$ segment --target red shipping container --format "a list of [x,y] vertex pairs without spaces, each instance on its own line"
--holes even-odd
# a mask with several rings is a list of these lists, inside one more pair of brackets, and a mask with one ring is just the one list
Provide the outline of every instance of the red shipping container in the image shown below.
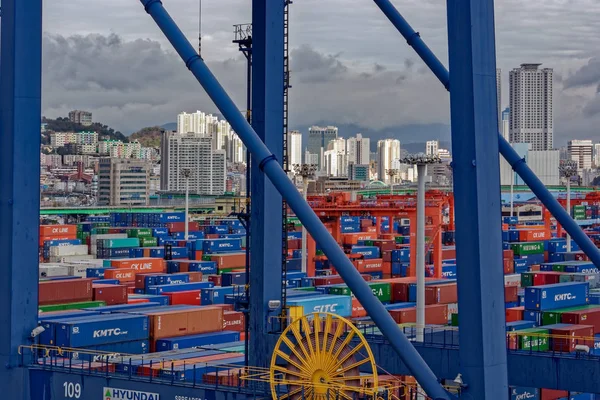
[[[344,283],[343,279],[338,275],[331,275],[329,276],[325,276],[316,278],[313,280],[314,286],[320,286],[331,285],[335,284]],[[361,275],[365,281],[371,281],[372,277],[369,275],[365,274]]]
[[211,307],[217,307],[223,309],[224,312],[232,311],[236,311],[234,309],[234,305],[232,304],[213,304],[215,305],[211,305]]
[[425,305],[436,304],[450,304],[458,302],[457,295],[457,287],[456,283],[452,283],[448,284],[427,286],[425,288]]
[[518,287],[516,286],[508,286],[504,288],[505,303],[506,302],[518,302]]
[[503,259],[509,259],[514,260],[514,254],[513,250],[509,249],[507,250],[503,250]]
[[198,272],[194,271],[195,272],[188,272],[189,280],[189,282],[202,282],[203,275],[202,272]]
[[552,338],[551,342],[552,350],[562,352],[574,352],[577,345],[584,345],[593,348],[594,344],[594,327],[589,325],[570,325],[563,328],[551,330]]
[[221,286],[222,278],[222,276],[220,275],[212,275],[208,276],[208,281],[213,283],[215,287],[216,286]]
[[[444,325],[448,324],[448,309],[447,305],[435,304],[437,305],[430,305],[425,307],[425,324]],[[389,310],[390,314],[397,323],[416,323],[416,307],[413,308],[410,308],[393,310]]]
[[139,272],[152,273],[165,273],[165,263],[163,259],[159,258],[131,258],[129,259],[116,259],[111,261],[111,267],[116,268],[134,269]]
[[[161,369],[171,370],[179,366],[198,364],[214,361],[225,360],[231,358],[238,357],[240,353],[223,353],[207,356],[203,356],[184,359],[159,361],[139,366],[137,371],[138,375],[145,376],[158,376]],[[151,348],[154,347],[155,343],[152,343]]]
[[[167,230],[168,228],[170,232],[185,232],[185,222],[173,222],[172,223],[168,223],[166,224]],[[188,222],[188,230],[191,231],[199,231],[200,229],[198,222]]]
[[545,229],[529,229],[525,230],[519,230],[519,242],[528,242],[545,241],[550,239],[551,237],[550,231]]
[[203,375],[203,383],[211,385],[224,385],[232,387],[245,387],[247,381],[239,377],[246,374],[245,368],[235,368],[233,369],[224,369],[214,372],[207,373]]
[[375,272],[379,272],[383,271],[383,259],[360,259],[353,262],[358,272],[362,273]]
[[39,296],[38,305],[44,305],[66,303],[89,301],[93,301],[92,279],[75,279],[71,280],[47,281],[39,283]]
[[245,331],[245,320],[243,312],[229,311],[224,311],[223,316],[223,330],[234,331],[240,332]]
[[143,298],[128,298],[127,304],[133,304],[148,303],[149,301],[149,299]]
[[534,286],[553,284],[559,283],[561,272],[541,271],[537,272],[533,275],[533,282]]
[[288,249],[295,250],[301,249],[301,245],[302,241],[301,239],[288,239],[287,243]]
[[245,341],[246,339],[246,332],[244,331],[242,332],[240,332],[240,341]]
[[40,225],[39,233],[40,231],[40,237],[55,236],[77,236],[77,225]]
[[246,254],[242,253],[234,253],[230,254],[211,255],[211,261],[216,261],[218,269],[228,269],[232,268],[245,267],[246,259]]
[[597,309],[585,310],[567,312],[561,314],[561,322],[567,324],[586,325],[593,326],[594,333],[600,333],[600,308]]
[[150,337],[154,340],[167,337],[174,337],[221,331],[223,322],[223,309],[219,307],[198,307],[198,308],[151,313],[148,314],[150,323]]
[[132,269],[127,269],[104,269],[104,279],[119,279],[120,283],[127,282],[136,282],[136,270]]
[[456,259],[456,250],[454,247],[451,247],[447,248],[443,248],[442,251],[442,260],[445,260]]
[[366,317],[367,313],[363,306],[360,303],[357,298],[353,297],[352,300],[352,312],[351,316],[354,318]]
[[373,245],[377,247],[382,251],[390,251],[395,249],[395,240],[387,240],[379,239],[374,241],[373,240]]
[[563,398],[568,398],[569,396],[569,392],[565,391],[549,389],[542,388],[540,391],[540,400],[555,400]]
[[514,260],[510,259],[504,259],[503,262],[504,275],[514,274]]
[[389,261],[385,261],[385,259],[382,263],[382,268],[383,276],[391,276],[391,267],[392,263]]
[[96,285],[96,283],[93,287],[93,301],[104,301],[108,305],[127,304],[127,287],[122,285],[106,285],[102,284]]
[[205,237],[207,239],[218,239],[220,235],[221,234],[206,234]]
[[166,294],[169,298],[170,302],[168,303],[171,305],[201,305],[201,290],[191,290],[189,291],[183,291],[179,292],[167,293]]
[[373,226],[373,220],[364,218],[360,220],[360,225],[362,229],[367,228]]
[[384,262],[391,262],[391,255],[392,251],[390,250],[385,250],[381,252],[382,258]]
[[508,308],[505,310],[506,322],[522,321],[523,320],[524,312],[524,306],[519,306],[521,307],[516,307]]

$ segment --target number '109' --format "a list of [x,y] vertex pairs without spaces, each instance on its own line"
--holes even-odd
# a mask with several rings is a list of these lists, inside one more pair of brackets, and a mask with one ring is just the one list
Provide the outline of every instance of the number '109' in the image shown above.
[[64,397],[67,398],[80,398],[81,394],[81,386],[79,383],[65,382],[63,383],[64,393]]

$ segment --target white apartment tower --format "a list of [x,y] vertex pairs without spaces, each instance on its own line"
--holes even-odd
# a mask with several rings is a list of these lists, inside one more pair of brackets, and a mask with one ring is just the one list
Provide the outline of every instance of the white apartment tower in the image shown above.
[[594,150],[593,154],[594,166],[596,168],[600,168],[600,143],[596,143],[595,145],[594,143]]
[[435,140],[431,141],[427,141],[426,144],[426,154],[429,155],[438,155],[439,147],[439,141]]
[[161,142],[161,190],[170,191],[185,191],[186,183],[181,171],[186,168],[192,171],[190,179],[190,192],[202,195],[221,195],[225,193],[226,171],[226,150],[212,150],[212,139],[196,133],[190,133],[180,134],[172,132],[164,132]]
[[592,168],[593,152],[594,146],[591,140],[572,140],[568,142],[568,147],[569,159],[578,163],[578,169],[580,172]]
[[302,133],[294,130],[289,132],[288,137],[288,163],[291,167],[295,164],[302,164]]
[[553,70],[549,68],[539,69],[540,64],[522,64],[520,68],[513,69],[510,73],[510,125],[509,134],[511,143],[529,143],[533,151],[549,150],[553,148]]
[[370,138],[363,137],[359,132],[356,137],[352,137],[347,140],[346,145],[347,161],[356,165],[368,165],[370,157]]
[[502,117],[501,115],[502,111],[502,107],[501,100],[502,102],[501,90],[502,84],[501,86],[502,81],[501,76],[501,69],[497,67],[496,71],[497,101],[498,118],[498,122],[499,132],[503,131],[502,130]]
[[399,140],[391,139],[385,139],[383,140],[379,140],[377,144],[377,166],[378,180],[387,183],[391,181],[387,171],[392,169],[397,168],[401,148]]

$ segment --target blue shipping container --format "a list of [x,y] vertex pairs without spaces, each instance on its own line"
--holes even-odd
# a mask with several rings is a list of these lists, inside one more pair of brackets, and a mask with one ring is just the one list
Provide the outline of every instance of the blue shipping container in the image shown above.
[[233,342],[236,342],[240,340],[240,333],[232,331],[224,331],[218,332],[186,336],[160,339],[156,341],[156,352],[189,348],[203,346]]
[[231,286],[225,287],[215,286],[215,287],[203,289],[201,291],[201,304],[204,305],[220,304],[224,304],[224,296],[230,294],[234,294],[235,287]]
[[155,295],[163,293],[173,292],[177,292],[202,289],[212,287],[214,286],[212,282],[196,282],[192,283],[187,283],[168,285],[161,285],[151,286],[146,288],[146,294],[153,294]]
[[589,299],[589,284],[586,282],[570,282],[558,284],[529,287],[525,289],[525,308],[528,310],[535,310],[540,311],[570,307],[588,304]]
[[141,340],[148,339],[149,331],[148,317],[143,316],[120,314],[104,314],[97,316],[85,317],[71,321],[63,321],[56,326],[56,346],[79,347],[91,346],[128,341]]
[[540,396],[540,391],[538,388],[524,387],[510,387],[510,400],[539,400]]
[[306,315],[315,312],[328,312],[337,314],[343,317],[349,317],[352,313],[352,296],[342,296],[337,295],[333,296],[324,296],[288,299],[288,305],[293,306],[301,306],[303,310],[302,314]]

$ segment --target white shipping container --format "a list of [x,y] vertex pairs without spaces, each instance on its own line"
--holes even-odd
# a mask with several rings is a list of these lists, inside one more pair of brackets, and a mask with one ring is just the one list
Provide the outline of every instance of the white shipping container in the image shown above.
[[458,303],[452,303],[447,305],[448,307],[448,312],[449,320],[451,320],[451,314],[457,314],[458,312]]
[[92,259],[95,257],[92,255],[74,255],[70,256],[60,256],[50,257],[50,262],[53,263],[68,263],[72,261],[78,261],[88,259]]
[[68,261],[67,264],[72,265],[77,265],[89,267],[103,267],[104,265],[104,261],[103,259],[99,259],[93,258],[94,259],[84,260],[80,260],[82,259]]
[[72,276],[77,277],[85,278],[87,275],[87,266],[77,265],[69,265],[68,268],[68,275]]
[[73,245],[71,246],[54,246],[50,247],[50,257],[69,256],[73,256],[88,255],[88,249],[87,245]]
[[69,275],[69,267],[51,264],[45,265],[41,264],[39,268],[39,277],[42,278],[47,277],[64,276]]
[[505,286],[515,286],[520,287],[521,281],[521,274],[511,274],[509,275],[505,275],[504,278]]

